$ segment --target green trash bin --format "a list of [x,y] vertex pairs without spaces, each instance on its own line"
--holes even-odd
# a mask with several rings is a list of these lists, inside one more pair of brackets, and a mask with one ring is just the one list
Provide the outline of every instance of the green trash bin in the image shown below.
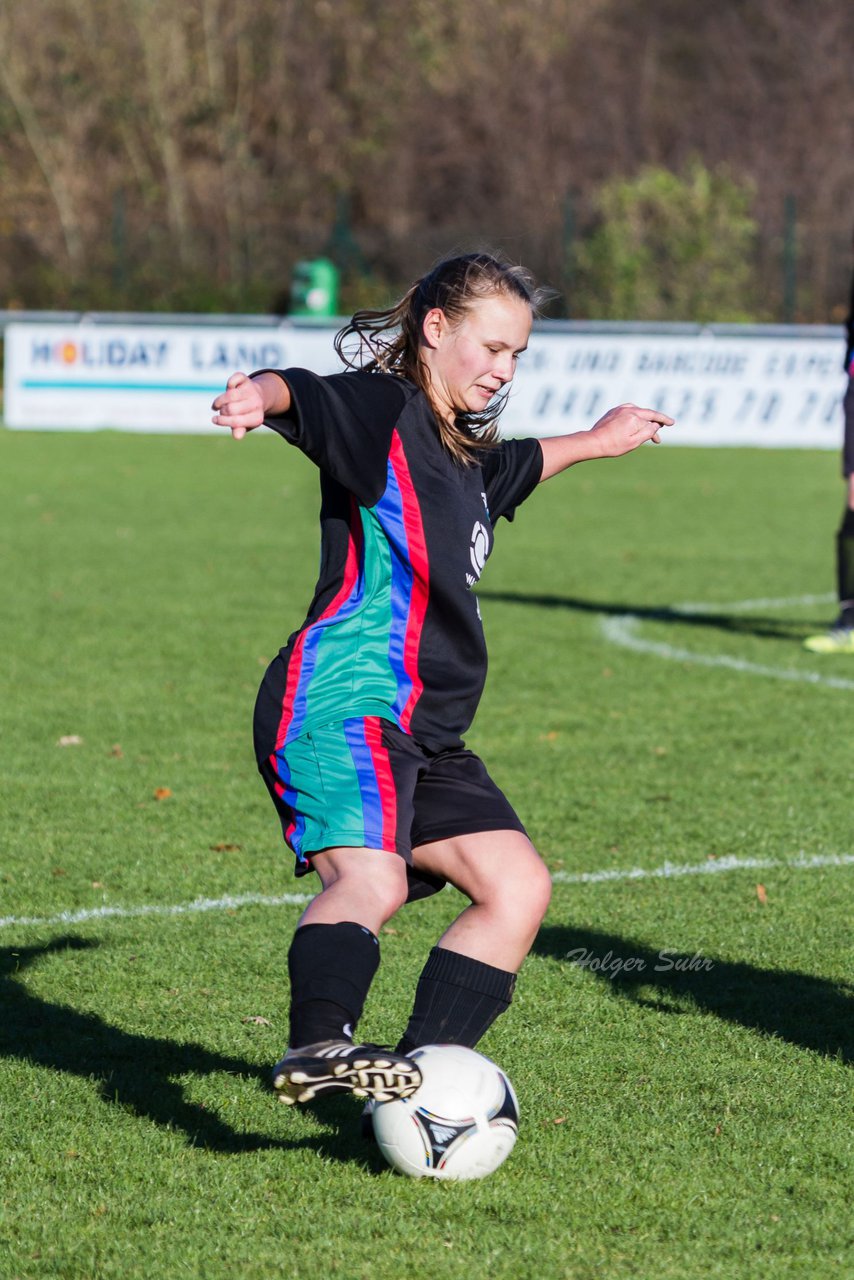
[[324,257],[297,262],[293,270],[291,286],[291,314],[295,316],[337,316],[338,301],[339,273],[334,263]]

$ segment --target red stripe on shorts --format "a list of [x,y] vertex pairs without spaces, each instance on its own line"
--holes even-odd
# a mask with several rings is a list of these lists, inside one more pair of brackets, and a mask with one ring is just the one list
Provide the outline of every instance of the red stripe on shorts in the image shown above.
[[396,789],[388,751],[382,741],[382,720],[378,717],[366,717],[364,723],[365,739],[370,751],[376,777],[382,814],[382,844],[385,849],[394,850],[396,846],[397,822],[397,804]]

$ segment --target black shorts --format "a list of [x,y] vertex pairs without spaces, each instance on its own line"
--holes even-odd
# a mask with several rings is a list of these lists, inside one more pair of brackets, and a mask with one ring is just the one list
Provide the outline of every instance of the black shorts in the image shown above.
[[472,833],[512,829],[524,833],[524,828],[506,797],[490,777],[480,757],[463,747],[430,753],[392,723],[377,717],[356,717],[316,727],[260,758],[258,766],[280,817],[285,840],[296,856],[296,876],[311,872],[311,854],[330,847],[381,849],[399,854],[408,863],[409,901],[435,893],[446,881],[412,868],[412,849],[419,845]]
[[843,475],[847,478],[854,473],[854,376],[850,376],[843,402],[844,410],[844,438],[842,460]]

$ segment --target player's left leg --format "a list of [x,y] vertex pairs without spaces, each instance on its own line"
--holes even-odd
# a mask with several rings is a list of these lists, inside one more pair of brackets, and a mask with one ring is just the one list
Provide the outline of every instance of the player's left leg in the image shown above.
[[516,973],[530,949],[550,901],[552,884],[549,872],[527,835],[517,830],[479,832],[421,845],[413,849],[413,867],[445,878],[470,899],[470,903],[448,928],[439,940],[438,946]]
[[836,620],[828,631],[807,637],[803,646],[811,652],[821,654],[854,654],[854,377],[850,377],[844,401],[845,426],[842,459],[847,486],[847,501],[836,535],[836,571],[839,612]]
[[527,836],[519,830],[509,829],[459,835],[413,847],[413,869],[447,880],[470,898],[470,903],[444,933],[430,954],[419,979],[413,1011],[398,1048],[405,1053],[424,1043],[454,1043],[474,1047],[499,1015],[507,1009],[512,998],[517,973],[532,944],[547,909],[551,893],[551,876]]

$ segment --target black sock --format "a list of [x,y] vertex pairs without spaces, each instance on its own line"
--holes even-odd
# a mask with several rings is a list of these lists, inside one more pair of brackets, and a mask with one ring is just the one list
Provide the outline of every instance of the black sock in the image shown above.
[[296,929],[288,954],[288,963],[291,991],[289,1048],[294,1048],[330,1039],[351,1038],[363,1009],[370,985],[379,964],[379,946],[377,938],[368,928],[353,922],[332,924],[309,924]]
[[407,1053],[422,1045],[436,1043],[453,1043],[473,1048],[500,1014],[506,1010],[512,999],[516,975],[447,949],[434,946],[419,979],[412,1015],[397,1048],[398,1052]]
[[854,612],[854,510],[846,507],[843,518],[836,536],[837,562],[837,586],[841,613],[850,617]]

